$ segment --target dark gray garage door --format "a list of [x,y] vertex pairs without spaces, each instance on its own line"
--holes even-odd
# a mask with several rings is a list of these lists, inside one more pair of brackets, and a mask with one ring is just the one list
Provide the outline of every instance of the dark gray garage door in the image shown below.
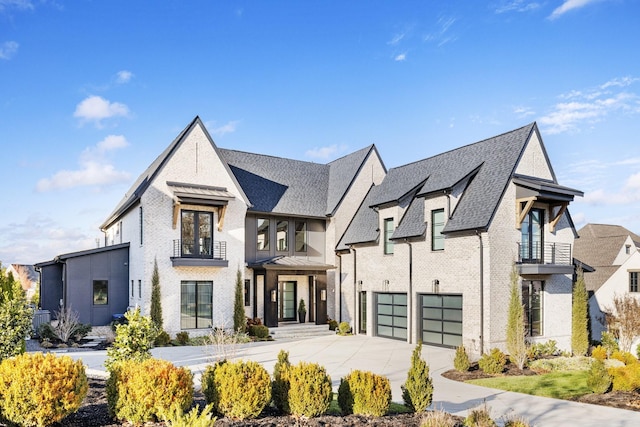
[[420,295],[421,317],[421,336],[424,344],[435,345],[449,347],[457,347],[462,345],[462,295],[424,294]]
[[407,340],[407,295],[403,293],[376,293],[376,336]]

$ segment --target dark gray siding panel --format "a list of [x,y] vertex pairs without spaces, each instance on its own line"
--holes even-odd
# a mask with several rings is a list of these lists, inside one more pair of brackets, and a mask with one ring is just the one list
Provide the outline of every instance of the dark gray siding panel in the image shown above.
[[53,317],[55,312],[60,309],[60,301],[63,297],[62,268],[62,264],[52,264],[41,267],[41,279],[40,289],[41,308],[44,310],[49,310],[53,319]]

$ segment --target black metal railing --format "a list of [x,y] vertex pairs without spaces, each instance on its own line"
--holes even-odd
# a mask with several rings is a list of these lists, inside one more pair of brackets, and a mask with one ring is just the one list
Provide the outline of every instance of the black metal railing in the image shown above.
[[554,242],[541,244],[540,242],[532,242],[526,243],[518,242],[518,263],[525,264],[540,264],[571,265],[572,261],[571,244],[565,243],[556,243]]
[[212,259],[227,260],[227,241],[220,241],[200,242],[199,246],[192,242],[183,242],[179,239],[173,240],[173,258],[189,258]]

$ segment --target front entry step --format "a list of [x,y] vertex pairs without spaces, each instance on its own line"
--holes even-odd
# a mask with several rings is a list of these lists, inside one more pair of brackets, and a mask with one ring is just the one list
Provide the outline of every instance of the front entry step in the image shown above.
[[331,331],[328,324],[321,325],[317,325],[313,323],[281,323],[276,327],[270,327],[270,335],[276,340],[281,339],[304,338],[314,337],[326,335],[334,335],[336,331]]

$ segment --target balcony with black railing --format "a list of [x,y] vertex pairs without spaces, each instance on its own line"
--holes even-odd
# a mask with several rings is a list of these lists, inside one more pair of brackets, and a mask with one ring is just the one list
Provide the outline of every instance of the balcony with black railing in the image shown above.
[[520,274],[569,274],[573,273],[573,266],[572,249],[571,244],[554,242],[548,242],[543,244],[540,242],[518,242],[518,259],[517,263]]
[[179,266],[203,266],[228,267],[227,252],[227,245],[226,241],[213,241],[209,239],[202,239],[198,242],[189,241],[189,242],[178,239],[173,241],[173,255],[171,259],[174,267]]

